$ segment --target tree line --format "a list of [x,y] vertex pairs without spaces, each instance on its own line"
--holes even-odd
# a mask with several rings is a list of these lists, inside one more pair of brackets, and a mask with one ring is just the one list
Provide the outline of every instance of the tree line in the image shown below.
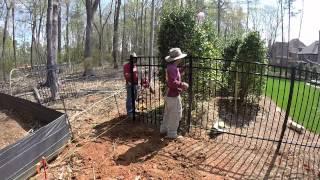
[[[279,23],[275,16],[277,8],[260,8],[251,1],[241,3],[228,0],[213,0],[209,1],[199,0],[83,0],[79,1],[73,0],[0,0],[0,34],[1,40],[0,45],[1,79],[6,80],[10,69],[17,67],[33,67],[39,65],[46,65],[52,69],[58,64],[65,63],[69,64],[84,63],[84,76],[94,75],[93,66],[109,65],[118,68],[128,56],[130,52],[135,51],[139,55],[159,55],[158,47],[160,23],[161,16],[166,9],[178,8],[183,9],[192,9],[196,13],[203,12],[214,28],[216,33],[223,43],[230,41],[233,37],[241,35],[246,32],[251,20],[252,28],[261,29],[272,29],[271,33]],[[267,17],[261,20],[260,15]],[[270,39],[275,35],[269,34]]]

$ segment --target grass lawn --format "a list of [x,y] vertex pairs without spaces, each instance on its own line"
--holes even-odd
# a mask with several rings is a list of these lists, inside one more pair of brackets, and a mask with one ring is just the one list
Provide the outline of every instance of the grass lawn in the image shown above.
[[[294,86],[293,97],[290,112],[290,116],[297,122],[305,127],[309,130],[313,132],[320,133],[320,104],[319,100],[320,96],[320,89],[315,88],[314,85],[309,85],[304,82],[295,82]],[[290,80],[276,79],[268,78],[266,89],[266,95],[276,102],[277,105],[286,111],[287,106],[290,86]]]

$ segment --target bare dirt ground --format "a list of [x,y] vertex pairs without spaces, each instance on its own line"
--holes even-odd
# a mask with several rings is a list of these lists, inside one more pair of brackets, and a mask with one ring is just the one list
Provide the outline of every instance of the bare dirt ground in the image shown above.
[[[263,143],[264,146],[258,143],[252,143],[248,140],[246,145],[237,143],[238,137],[234,138],[234,143],[228,143],[220,141],[197,139],[186,137],[181,141],[169,141],[161,138],[157,130],[144,124],[128,122],[124,115],[119,118],[116,118],[98,125],[94,127],[91,137],[99,135],[101,137],[87,141],[79,140],[74,150],[71,144],[63,154],[53,163],[52,167],[48,169],[49,175],[52,179],[65,178],[69,177],[75,179],[175,179],[263,179],[266,175],[271,166],[271,172],[268,179],[315,179],[319,178],[319,172],[316,166],[316,162],[310,161],[310,155],[317,156],[317,152],[310,152],[307,156],[304,151],[288,154],[284,153],[276,158],[274,166],[270,165],[274,154],[274,147],[272,143]],[[70,153],[72,149],[71,155],[64,159],[65,155]]]
[[[124,113],[124,93],[118,95],[118,109],[114,100],[105,101],[86,113],[72,121],[75,139],[49,167],[48,172],[50,179],[112,179],[262,179],[267,177],[270,179],[320,179],[318,150],[299,148],[287,145],[281,148],[280,155],[273,159],[276,144],[268,141],[256,141],[252,139],[229,135],[225,135],[219,136],[214,139],[203,138],[192,133],[187,136],[181,141],[169,141],[160,137],[157,128],[139,123],[133,123],[125,117]],[[89,101],[100,97],[93,95],[86,97],[84,101]],[[43,177],[43,174],[39,174],[36,178]],[[194,128],[192,132],[197,131]]]
[[[125,115],[125,92],[117,94],[108,93],[98,94],[91,94],[76,98],[67,99],[66,104],[71,108],[85,110],[83,111],[68,111],[74,134],[74,139],[60,155],[55,160],[51,162],[47,170],[49,179],[142,179],[265,179],[320,179],[319,166],[320,161],[318,149],[306,148],[302,146],[282,145],[279,156],[275,156],[276,143],[267,140],[263,141],[231,135],[223,134],[209,138],[208,132],[197,127],[192,128],[190,133],[181,141],[169,141],[160,137],[157,128],[140,123],[132,123]],[[206,105],[212,109],[207,113],[207,117],[195,118],[194,123],[210,129],[212,122],[218,119],[231,126],[230,131],[241,135],[265,138],[270,137],[277,139],[280,131],[278,124],[283,123],[282,112],[277,110],[276,105],[268,99],[263,99],[262,104],[267,104],[266,108],[260,109],[253,118],[240,117],[236,122],[233,115],[222,112],[226,110],[217,108],[217,101]],[[295,140],[293,142],[308,145],[311,138],[302,138],[316,135],[309,132],[301,135],[287,130],[284,138]],[[124,83],[121,79],[115,78],[104,82],[107,87],[122,87]],[[158,108],[157,104],[149,101],[152,108]],[[33,178],[43,178],[43,172]],[[291,134],[301,139],[290,138]],[[53,108],[59,105],[52,105]]]
[[1,149],[13,143],[27,135],[27,133],[26,131],[21,124],[18,117],[15,116],[11,111],[7,110],[0,110],[0,149]]

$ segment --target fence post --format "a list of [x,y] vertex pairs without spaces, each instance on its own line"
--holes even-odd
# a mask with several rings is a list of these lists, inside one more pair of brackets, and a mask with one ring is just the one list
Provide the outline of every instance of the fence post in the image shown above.
[[133,110],[132,114],[133,112],[133,120],[134,122],[136,118],[135,115],[136,111],[135,104],[135,94],[136,96],[135,92],[134,77],[134,60],[137,60],[136,57],[130,56],[130,70],[131,86],[131,101]]
[[188,130],[186,131],[190,132],[191,124],[191,114],[192,110],[193,96],[193,87],[192,89],[193,85],[193,63],[192,56],[190,56],[189,59],[189,66],[188,79],[189,77],[188,82],[189,86],[188,93],[188,105],[189,103],[188,110],[188,115],[187,120]]
[[275,153],[278,154],[280,150],[281,145],[282,143],[286,128],[287,128],[287,124],[291,107],[292,100],[294,87],[295,79],[296,70],[295,67],[292,67],[291,70],[290,87],[288,101],[285,116],[285,118],[283,123],[281,132],[280,137]]

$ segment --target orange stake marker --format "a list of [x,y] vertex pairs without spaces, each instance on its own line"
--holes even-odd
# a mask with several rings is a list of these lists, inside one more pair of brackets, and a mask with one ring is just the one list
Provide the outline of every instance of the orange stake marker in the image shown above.
[[44,174],[45,180],[47,180],[47,171],[46,173],[47,166],[47,162],[45,157],[42,157],[42,163],[44,171]]

